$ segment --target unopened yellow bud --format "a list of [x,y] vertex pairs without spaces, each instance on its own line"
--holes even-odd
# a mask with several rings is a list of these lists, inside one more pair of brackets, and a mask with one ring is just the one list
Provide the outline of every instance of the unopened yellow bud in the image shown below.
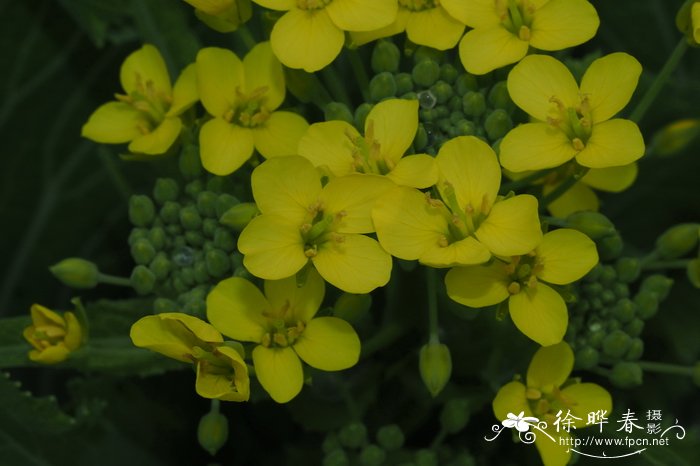
[[451,375],[452,365],[450,352],[447,346],[438,342],[430,342],[421,348],[419,355],[419,368],[421,377],[426,387],[433,397],[436,397],[442,390],[450,379]]
[[67,258],[52,266],[49,269],[54,276],[67,286],[74,288],[87,289],[93,288],[99,283],[99,271],[97,266],[93,263],[84,259],[78,258]]
[[690,143],[700,134],[700,119],[682,119],[666,125],[653,136],[651,146],[651,152],[662,157],[674,155],[687,148]]

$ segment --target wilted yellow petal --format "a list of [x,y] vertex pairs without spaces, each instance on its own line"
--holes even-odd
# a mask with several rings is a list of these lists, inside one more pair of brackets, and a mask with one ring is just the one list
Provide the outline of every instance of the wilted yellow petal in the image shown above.
[[260,345],[253,350],[252,355],[256,376],[263,387],[277,403],[285,403],[291,400],[301,391],[303,384],[303,373],[300,360],[292,348],[267,348]]
[[469,307],[478,308],[498,304],[509,297],[508,286],[510,281],[503,263],[495,259],[490,265],[459,267],[452,268],[445,276],[445,283],[448,295],[452,300]]
[[561,342],[568,326],[568,314],[565,302],[559,294],[548,286],[540,282],[535,289],[527,289],[510,297],[509,302],[510,315],[517,328],[526,336],[543,346],[549,346]]
[[336,317],[319,317],[308,322],[302,334],[294,344],[293,349],[303,361],[315,368],[326,371],[336,371],[350,368],[358,362],[360,351],[360,340],[352,326],[344,320]]
[[220,118],[215,118],[205,123],[200,130],[199,139],[202,164],[207,171],[215,175],[224,176],[232,173],[243,165],[253,154],[254,146],[253,130],[232,124]]
[[542,266],[541,271],[537,273],[537,277],[550,283],[562,285],[571,283],[581,278],[591,270],[598,262],[598,256],[595,243],[584,234],[576,230],[566,228],[547,232],[536,250],[537,260]]
[[277,216],[263,214],[253,219],[242,232],[238,240],[238,248],[244,255],[244,265],[252,274],[261,278],[274,280],[286,278],[295,274],[309,261],[304,252],[304,243],[300,233],[298,224],[292,223]]
[[198,89],[201,101],[205,108],[212,116],[220,118],[237,105],[236,89],[244,87],[244,70],[242,61],[232,52],[227,49],[212,47],[207,47],[199,51],[196,59],[197,81]]
[[255,342],[261,342],[263,335],[266,331],[266,320],[262,313],[269,311],[271,306],[257,287],[247,280],[239,277],[233,277],[220,281],[208,294],[206,302],[207,312],[207,318],[214,327],[225,335],[235,340]]
[[445,50],[453,48],[461,38],[465,28],[465,24],[457,20],[447,13],[444,8],[438,6],[424,10],[413,12],[409,15],[406,26],[406,30],[409,40],[417,44],[424,45],[440,50]]
[[534,249],[540,242],[542,238],[541,226],[539,221],[537,199],[533,196],[524,194],[497,202],[487,217],[477,230],[475,234],[479,241],[485,245],[495,256],[510,256],[526,254]]
[[541,8],[536,11],[531,24],[531,33],[530,44],[537,49],[550,51],[559,50],[575,46],[583,43],[594,37],[600,23],[596,9],[586,0],[550,0]]
[[266,122],[260,126],[253,128],[253,133],[255,148],[266,158],[282,156],[297,155],[299,142],[302,136],[309,126],[305,119],[300,115],[292,112],[280,111],[273,112]]
[[144,87],[150,82],[155,91],[164,93],[169,96],[172,92],[171,83],[165,62],[157,49],[153,45],[147,44],[140,49],[129,55],[122,65],[120,71],[120,79],[123,89],[129,94],[135,91],[142,92]]
[[576,155],[576,159],[581,165],[592,168],[603,168],[626,165],[636,161],[644,155],[645,149],[643,137],[637,125],[633,121],[622,119],[613,119],[594,125],[591,137],[587,142],[584,149]]
[[610,119],[627,105],[635,90],[642,71],[641,64],[629,54],[618,52],[599,58],[592,62],[583,76],[581,84],[581,94],[587,97],[591,110],[593,123],[601,122]]
[[220,399],[226,401],[247,401],[250,395],[248,369],[240,354],[233,347],[221,346],[216,349],[217,358],[225,368],[226,372],[222,373],[220,367],[214,367],[212,371],[210,361],[198,361],[196,369],[197,375],[195,387],[198,394],[203,397],[213,399]]
[[528,42],[522,40],[501,26],[474,29],[468,32],[462,39],[459,46],[459,53],[461,61],[466,70],[472,74],[481,75],[513,63],[517,62],[526,55],[529,46]]
[[243,59],[245,89],[240,89],[247,94],[250,94],[261,88],[265,89],[262,104],[266,109],[272,111],[279,107],[284,100],[285,96],[285,81],[282,66],[278,59],[274,55],[269,42],[261,42],[254,46]]
[[325,9],[335,25],[339,28],[346,31],[370,31],[390,25],[395,20],[398,10],[398,2],[391,0],[334,0],[326,5]]

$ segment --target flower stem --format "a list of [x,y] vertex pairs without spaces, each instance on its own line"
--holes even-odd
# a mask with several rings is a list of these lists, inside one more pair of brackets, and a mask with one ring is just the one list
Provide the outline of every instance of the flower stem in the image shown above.
[[249,52],[257,43],[250,30],[246,25],[240,25],[236,32],[237,36],[239,37],[241,41]]
[[349,107],[353,107],[349,95],[346,90],[342,80],[333,66],[332,65],[324,68],[321,72],[322,77],[331,94],[336,101],[341,102]]
[[637,363],[643,370],[652,372],[676,375],[689,376],[693,375],[694,367],[689,367],[676,365],[664,363],[643,361],[638,361]]
[[525,187],[542,178],[548,174],[555,170],[555,168],[550,168],[537,171],[520,179],[509,182],[501,185],[500,192],[505,193],[519,189]]
[[120,286],[131,287],[132,285],[130,279],[122,277],[119,277],[103,273],[99,273],[98,277],[98,281],[101,283],[115,285]]
[[540,208],[543,209],[563,195],[565,193],[579,181],[588,172],[589,168],[584,168],[581,171],[573,174],[568,177],[551,192],[545,196],[540,200]]
[[642,265],[642,270],[655,270],[678,269],[686,269],[691,260],[685,259],[683,260],[662,261],[650,262]]
[[565,228],[569,227],[569,223],[564,219],[554,217],[550,216],[542,216],[540,217],[542,221],[547,223],[547,224],[560,227]]
[[437,298],[436,275],[435,269],[431,267],[426,267],[426,275],[428,299],[429,332],[429,341],[432,343],[439,343],[438,328],[438,313]]
[[680,40],[652,84],[642,98],[630,115],[629,119],[637,123],[643,118],[651,104],[652,104],[669,78],[672,73],[677,67],[680,61],[688,47],[687,39],[683,36]]
[[347,54],[350,64],[358,84],[358,86],[361,91],[363,97],[363,101],[369,101],[369,78],[367,72],[360,56],[357,50],[349,50]]

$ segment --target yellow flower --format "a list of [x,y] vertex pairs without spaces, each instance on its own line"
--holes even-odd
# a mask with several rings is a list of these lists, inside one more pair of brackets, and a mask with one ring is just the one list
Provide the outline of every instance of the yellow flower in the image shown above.
[[[526,385],[518,381],[513,381],[501,387],[493,401],[492,407],[497,420],[502,421],[510,418],[509,414],[522,413],[523,417],[534,417],[548,424],[543,432],[536,430],[531,431],[536,435],[535,444],[545,466],[566,466],[570,458],[570,437],[569,430],[587,427],[589,413],[599,412],[606,417],[610,416],[612,409],[612,400],[610,394],[601,386],[591,383],[581,383],[576,379],[569,379],[574,363],[574,355],[566,341],[556,345],[540,348],[535,354],[528,368],[526,379]],[[571,415],[571,425],[563,420],[567,414]],[[555,424],[559,413],[559,423]]]
[[62,315],[38,304],[33,304],[30,309],[32,324],[23,330],[23,336],[34,348],[28,355],[31,361],[47,364],[53,364],[61,362],[68,358],[69,354],[81,346],[83,338],[83,331],[74,313],[66,312]]
[[82,136],[100,143],[118,144],[129,143],[128,149],[131,153],[154,155],[165,153],[177,139],[182,127],[182,120],[178,117],[198,100],[195,69],[193,65],[186,67],[173,87],[164,61],[157,49],[152,45],[146,44],[140,49],[128,56],[121,67],[120,76],[121,84],[126,94],[115,94],[117,101],[109,102],[101,106],[90,116],[88,121],[82,128]]
[[558,166],[574,158],[582,166],[593,168],[603,168],[630,164],[641,157],[645,150],[644,141],[637,125],[629,120],[613,118],[629,101],[636,87],[641,71],[641,66],[635,58],[625,53],[613,53],[594,61],[583,76],[580,88],[566,66],[550,56],[536,55],[528,56],[515,66],[508,76],[507,87],[514,102],[537,121],[517,126],[505,136],[500,145],[500,158],[502,166],[513,172],[542,169]]
[[681,32],[687,35],[687,39],[690,44],[695,46],[700,45],[700,0],[686,0],[686,1],[679,10],[676,16],[676,25]]
[[360,173],[384,175],[400,185],[426,189],[437,182],[438,171],[433,157],[423,154],[404,156],[415,136],[418,126],[418,104],[417,100],[389,99],[374,106],[366,118],[364,139],[352,125],[343,121],[329,121],[311,125],[299,142],[299,154],[311,161],[314,166],[324,168],[336,177],[354,173]]
[[315,270],[310,269],[303,286],[298,287],[295,277],[273,281],[265,281],[264,287],[265,295],[247,280],[236,277],[221,281],[207,296],[207,317],[212,324],[226,335],[237,340],[256,343],[252,356],[256,376],[264,388],[277,403],[287,403],[301,391],[304,378],[300,359],[316,369],[327,371],[338,371],[354,366],[358,361],[360,350],[360,341],[353,328],[345,321],[336,317],[314,317],[324,298],[324,282]]
[[203,125],[200,132],[200,152],[204,168],[215,175],[227,175],[239,168],[252,155],[255,148],[266,158],[296,154],[298,142],[308,125],[304,118],[293,112],[275,111],[285,99],[285,83],[282,66],[272,53],[269,42],[264,42],[255,46],[242,61],[232,52],[225,49],[212,47],[201,49],[197,56],[196,65],[199,90],[204,108],[214,117]]
[[462,36],[466,25],[450,13],[461,7],[460,0],[398,0],[399,9],[395,21],[388,26],[377,30],[365,32],[351,32],[352,43],[357,46],[365,44],[379,38],[391,36],[406,31],[409,40],[413,43],[430,47],[440,50],[445,50],[453,48]]
[[265,8],[287,12],[275,24],[272,30],[270,39],[274,53],[285,66],[292,68],[301,68],[309,72],[317,71],[331,63],[340,52],[345,40],[345,31],[372,31],[391,24],[396,18],[398,8],[397,0],[252,0]]
[[529,254],[504,258],[495,258],[490,264],[478,266],[456,267],[449,271],[445,278],[448,296],[456,302],[476,308],[498,304],[507,299],[511,318],[516,326],[522,333],[543,346],[553,345],[561,341],[566,331],[568,322],[568,312],[563,297],[547,284],[565,285],[580,279],[594,267],[598,260],[595,243],[582,233],[571,229],[559,229],[545,234],[540,245]]
[[441,178],[437,186],[442,200],[433,199],[428,195],[412,188],[398,187],[378,200],[372,212],[372,216],[380,243],[385,250],[396,257],[407,260],[417,260],[432,267],[446,267],[484,263],[494,254],[508,256],[528,253],[539,243],[542,237],[537,209],[537,200],[531,195],[521,195],[505,198],[498,197],[501,173],[494,151],[485,143],[472,135],[452,139],[443,145],[436,158]]
[[559,50],[584,43],[594,36],[599,26],[599,18],[593,6],[585,0],[443,0],[443,4],[451,15],[474,29],[468,32],[460,43],[459,52],[462,63],[468,72],[479,75],[518,61],[525,57],[530,47],[537,49],[549,51]]
[[195,14],[199,19],[213,29],[219,32],[231,32],[235,30],[242,24],[249,20],[252,14],[252,8],[250,0],[183,0],[195,8]]
[[195,317],[180,313],[163,313],[144,317],[132,325],[130,336],[135,346],[146,348],[182,362],[195,363],[196,375],[196,391],[201,397],[231,401],[247,401],[249,397],[249,380],[247,367],[240,352],[243,348],[233,343],[225,343],[221,334],[209,324]]
[[395,184],[382,176],[356,174],[332,179],[322,188],[319,173],[307,159],[297,156],[268,159],[253,171],[251,181],[254,198],[262,214],[251,220],[239,237],[238,248],[244,255],[244,265],[253,275],[266,279],[275,280],[289,277],[301,271],[310,261],[325,280],[342,290],[352,293],[366,293],[388,282],[391,268],[391,258],[375,240],[361,234],[374,232],[374,228],[370,216],[370,210],[376,199]]

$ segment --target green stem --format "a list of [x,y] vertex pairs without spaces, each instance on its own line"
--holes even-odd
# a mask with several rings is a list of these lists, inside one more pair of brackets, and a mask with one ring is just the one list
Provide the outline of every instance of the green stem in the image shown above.
[[671,364],[655,362],[641,361],[636,362],[642,370],[653,372],[667,374],[686,376],[692,376],[694,371],[694,367],[688,367]]
[[560,184],[551,192],[547,195],[542,198],[539,204],[541,209],[545,208],[551,203],[555,201],[572,187],[588,172],[589,168],[584,168],[581,172],[573,174],[567,178]]
[[390,345],[404,334],[404,329],[402,326],[395,323],[388,323],[383,326],[382,329],[373,336],[362,345],[361,356],[364,359],[376,352]]
[[439,343],[438,328],[438,311],[437,298],[436,275],[435,269],[431,267],[426,267],[426,276],[428,299],[429,327],[429,341],[432,343]]
[[688,47],[687,39],[683,36],[680,40],[652,84],[642,98],[630,115],[629,119],[638,123],[644,116],[651,105],[657,97],[661,90],[668,80],[673,71],[676,69]]
[[569,227],[569,223],[564,219],[548,216],[540,216],[541,220],[551,225],[560,227],[565,228]]
[[328,66],[321,71],[321,75],[326,86],[327,86],[335,100],[343,103],[349,107],[353,107],[349,95],[346,90],[342,80],[333,66]]
[[99,273],[98,277],[98,281],[101,283],[114,285],[121,286],[131,287],[132,285],[130,279],[122,277],[119,277],[103,273]]
[[220,400],[215,398],[211,400],[210,411],[210,412],[215,413],[215,414],[220,412]]
[[528,186],[534,182],[544,177],[556,169],[557,168],[550,168],[537,171],[520,179],[512,181],[508,183],[502,184],[500,188],[500,192],[505,193]]
[[440,446],[448,434],[447,430],[443,427],[441,425],[441,427],[438,433],[434,439],[431,443],[430,448],[434,450]]
[[651,262],[643,264],[642,269],[645,270],[655,270],[678,269],[686,269],[689,263],[690,263],[690,259],[685,259],[681,260],[661,261]]
[[361,91],[364,101],[369,101],[369,78],[366,70],[358,51],[356,50],[350,50],[347,54],[348,58],[359,88]]
[[252,49],[257,43],[252,34],[249,28],[245,25],[241,25],[236,31],[237,36],[238,36],[248,51]]

